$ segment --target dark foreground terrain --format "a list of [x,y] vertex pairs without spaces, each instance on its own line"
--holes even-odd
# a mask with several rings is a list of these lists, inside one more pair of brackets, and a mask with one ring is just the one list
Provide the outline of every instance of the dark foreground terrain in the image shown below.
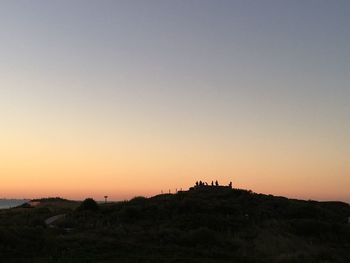
[[[91,200],[79,203],[58,199],[46,199],[34,208],[23,207],[0,211],[0,262],[81,262],[233,262],[350,262],[350,225],[347,220],[350,215],[350,208],[348,204],[340,202],[323,202],[294,200],[268,195],[256,194],[249,191],[233,189],[226,187],[204,186],[176,194],[161,195],[150,198],[137,197],[129,201],[98,205]],[[48,225],[44,221],[55,215],[66,215]]]

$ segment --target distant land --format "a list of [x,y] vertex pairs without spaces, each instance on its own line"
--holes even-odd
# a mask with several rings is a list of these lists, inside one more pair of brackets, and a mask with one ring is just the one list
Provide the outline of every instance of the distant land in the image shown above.
[[205,262],[245,262],[249,263],[268,262],[300,263],[319,262],[350,263],[350,205],[343,202],[323,202],[298,200],[256,193],[242,189],[235,189],[230,186],[209,185],[198,183],[187,191],[180,191],[174,194],[162,194],[147,198],[139,196],[127,201],[99,203],[90,198],[83,201],[72,201],[57,197],[32,200],[16,208],[0,210],[0,253],[2,262],[65,262]]

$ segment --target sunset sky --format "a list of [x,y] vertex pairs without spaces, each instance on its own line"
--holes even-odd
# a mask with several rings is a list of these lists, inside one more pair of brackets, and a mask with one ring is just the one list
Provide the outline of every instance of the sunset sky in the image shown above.
[[85,1],[57,0],[2,0],[0,7],[0,197],[28,198],[54,196],[76,199],[91,197],[102,200],[105,194],[115,201],[139,195],[149,196],[192,186],[196,180],[217,180],[224,185],[233,182],[234,187],[250,189],[256,192],[305,199],[350,201],[350,1],[296,0],[285,1],[165,0]]

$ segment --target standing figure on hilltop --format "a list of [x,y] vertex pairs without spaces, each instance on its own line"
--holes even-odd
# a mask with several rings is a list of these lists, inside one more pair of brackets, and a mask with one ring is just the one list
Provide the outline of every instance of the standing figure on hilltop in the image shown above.
[[211,185],[212,186],[214,186],[214,182],[212,180]]
[[217,180],[215,182],[215,186],[219,186],[219,184]]
[[232,188],[232,182],[230,182],[229,185],[230,188]]

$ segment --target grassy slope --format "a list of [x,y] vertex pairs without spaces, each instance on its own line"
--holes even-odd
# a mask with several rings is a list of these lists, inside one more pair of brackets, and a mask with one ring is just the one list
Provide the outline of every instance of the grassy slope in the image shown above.
[[[0,253],[4,262],[178,262],[350,262],[350,225],[346,222],[350,212],[350,205],[339,202],[323,202],[292,200],[287,198],[256,194],[243,190],[232,190],[227,188],[203,187],[195,190],[174,194],[160,195],[148,199],[140,197],[132,199],[128,202],[100,205],[98,211],[91,211],[62,208],[42,207],[31,209],[14,209],[0,213]],[[57,228],[46,228],[42,222],[48,217],[63,212],[67,214],[66,218],[57,223]],[[67,233],[66,228],[74,229]]]

